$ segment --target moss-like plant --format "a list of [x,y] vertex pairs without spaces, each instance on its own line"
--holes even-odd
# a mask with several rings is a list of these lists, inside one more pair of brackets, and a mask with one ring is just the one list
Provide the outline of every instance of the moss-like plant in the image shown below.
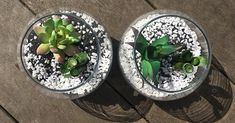
[[[158,74],[160,67],[161,63],[161,59],[172,54],[177,51],[183,49],[183,46],[179,45],[173,45],[169,44],[169,37],[170,36],[166,35],[158,39],[156,39],[151,43],[150,43],[146,40],[142,34],[139,34],[139,35],[136,41],[136,49],[141,55],[141,68],[143,75],[145,78],[149,78],[156,82],[157,80],[158,82]],[[201,66],[206,64],[206,60],[205,58],[201,56],[197,57],[192,57],[192,53],[188,50],[187,50],[181,54],[177,57],[174,58],[176,58],[174,66],[175,66],[175,68],[181,69],[185,71],[187,73],[193,72],[193,66],[197,66],[199,65]]]
[[[81,66],[85,64],[88,60],[88,55],[84,52],[79,52],[78,48],[76,47],[76,43],[80,42],[80,36],[75,30],[73,25],[66,19],[62,19],[58,16],[51,16],[53,17],[47,20],[40,26],[36,26],[34,27],[34,31],[38,37],[40,41],[40,44],[35,52],[39,55],[44,55],[50,53],[48,52],[52,52],[54,57],[56,61],[57,62],[62,64],[61,68],[61,72],[65,75],[72,74],[70,75],[76,76],[80,73],[79,68]],[[68,60],[66,62],[65,59],[65,55],[69,56]]]

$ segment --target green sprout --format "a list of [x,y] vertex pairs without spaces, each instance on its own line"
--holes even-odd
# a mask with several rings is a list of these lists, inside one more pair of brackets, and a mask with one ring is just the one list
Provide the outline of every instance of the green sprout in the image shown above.
[[[51,52],[52,52],[56,62],[61,63],[61,73],[66,76],[71,76],[69,75],[76,76],[81,72],[81,66],[86,64],[88,60],[88,54],[84,52],[79,53],[79,49],[76,45],[80,40],[80,34],[79,34],[75,31],[74,27],[67,19],[63,19],[62,20],[60,16],[51,16],[53,17],[45,21],[42,25],[43,26],[35,26],[33,30],[36,34],[41,42],[36,51],[37,55],[45,55]],[[65,59],[65,55],[69,57],[67,61]]]

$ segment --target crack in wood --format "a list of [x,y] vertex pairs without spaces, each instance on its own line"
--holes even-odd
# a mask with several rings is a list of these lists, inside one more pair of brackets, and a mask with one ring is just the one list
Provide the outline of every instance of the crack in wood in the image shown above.
[[33,15],[37,15],[36,14],[26,3],[21,0],[18,1],[21,3],[25,8],[26,6],[26,10],[27,8]]
[[19,123],[19,121],[11,114],[1,105],[0,106],[0,110],[4,112],[10,119],[16,123]]

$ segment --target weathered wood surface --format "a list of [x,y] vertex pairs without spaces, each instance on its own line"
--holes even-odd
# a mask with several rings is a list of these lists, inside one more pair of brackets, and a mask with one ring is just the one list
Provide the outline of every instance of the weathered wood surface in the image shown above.
[[[228,0],[223,1],[205,0],[201,1],[197,0],[178,0],[174,1],[166,0],[88,0],[42,0],[38,1],[24,0],[14,0],[10,1],[2,0],[0,2],[0,44],[0,69],[0,104],[15,118],[20,122],[25,123],[72,123],[76,122],[93,123],[116,121],[127,122],[134,121],[140,123],[144,123],[148,122],[153,123],[159,122],[164,123],[175,122],[202,121],[206,122],[219,120],[218,122],[234,122],[235,103],[232,97],[234,94],[234,86],[230,86],[230,82],[223,74],[227,73],[230,78],[234,80],[235,57],[233,55],[234,50],[233,33],[235,30],[233,23],[234,19],[235,2]],[[111,73],[106,82],[100,88],[90,95],[81,99],[69,100],[65,100],[47,96],[34,89],[30,81],[26,80],[23,74],[15,66],[16,62],[16,46],[20,35],[30,19],[36,14],[49,8],[58,8],[60,7],[72,8],[84,10],[91,14],[103,24],[113,39],[114,49],[114,61]],[[121,75],[117,57],[118,45],[122,34],[130,23],[139,16],[154,9],[174,9],[182,11],[196,19],[204,28],[213,44],[213,52],[216,57],[223,67],[219,67],[220,63],[213,63],[217,65],[211,71],[209,78],[196,92],[182,99],[176,101],[166,102],[153,101],[138,94],[129,86]],[[0,121],[8,120],[0,117]],[[225,72],[220,72],[223,68]]]
[[12,114],[10,114],[4,109],[5,108],[0,105],[0,118],[1,122],[6,123],[14,123],[17,122],[15,123],[19,122],[10,115]]

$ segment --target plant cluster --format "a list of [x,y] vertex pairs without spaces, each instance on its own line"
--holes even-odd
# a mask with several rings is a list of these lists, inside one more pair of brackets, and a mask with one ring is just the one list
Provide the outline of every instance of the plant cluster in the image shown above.
[[[154,81],[158,81],[158,77],[159,77],[158,73],[160,68],[161,63],[161,59],[170,55],[171,54],[175,53],[176,51],[184,49],[182,45],[173,45],[169,43],[169,36],[166,35],[158,39],[156,39],[150,43],[146,40],[142,34],[139,34],[139,35],[136,41],[136,49],[141,55],[141,68],[143,76],[143,77],[152,79]],[[175,63],[173,63],[176,69],[180,69],[184,71],[186,72],[184,73],[189,73],[193,72],[193,66],[202,66],[206,64],[206,60],[205,58],[201,56],[197,57],[193,57],[192,53],[188,50],[185,50],[185,51],[175,57]]]
[[[44,22],[41,26],[39,25],[34,27],[33,29],[40,41],[40,44],[35,52],[39,55],[44,55],[49,53],[52,52],[55,59],[55,61],[61,64],[61,70],[60,68],[61,73],[67,76],[69,75],[76,76],[80,74],[82,66],[86,64],[88,60],[88,54],[84,52],[80,52],[76,44],[80,42],[80,35],[75,31],[74,27],[67,19],[63,19],[62,20],[60,16],[51,16],[53,17],[49,19]],[[65,56],[69,57],[66,61]]]

